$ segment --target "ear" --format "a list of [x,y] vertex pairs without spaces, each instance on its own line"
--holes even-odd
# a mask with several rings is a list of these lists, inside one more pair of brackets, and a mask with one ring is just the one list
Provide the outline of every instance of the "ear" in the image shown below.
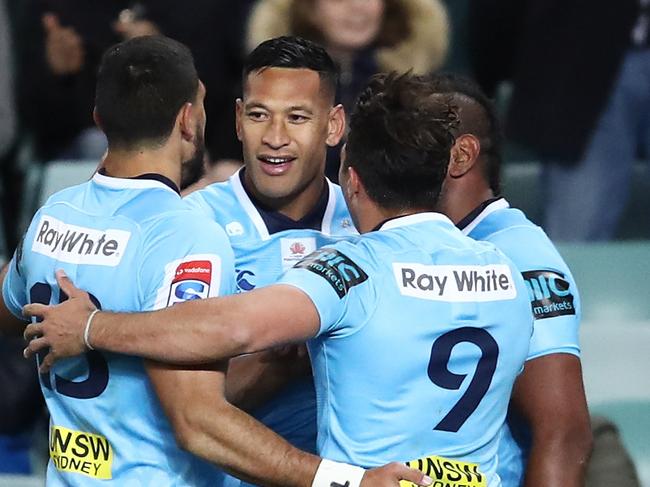
[[448,172],[449,176],[453,178],[460,178],[470,171],[474,167],[480,153],[480,142],[476,136],[469,134],[464,134],[457,137],[456,141],[452,147]]
[[332,108],[329,113],[328,126],[328,134],[326,140],[327,146],[334,147],[339,143],[345,133],[346,125],[346,120],[345,111],[342,105],[340,104]]
[[95,124],[97,127],[98,128],[103,131],[102,127],[101,120],[97,111],[97,109],[98,108],[94,107],[92,117],[93,115],[93,120]]
[[194,107],[192,103],[186,102],[181,108],[178,114],[177,119],[177,123],[179,124],[180,130],[181,135],[184,140],[189,141],[193,140],[196,135],[196,125],[193,115]]
[[365,193],[365,188],[356,170],[352,166],[348,166],[344,169],[347,173],[347,182],[346,189],[349,197],[351,198],[357,196],[361,193]]
[[237,137],[240,142],[242,141],[242,128],[241,123],[242,125],[243,111],[243,101],[241,98],[237,98],[236,101],[235,112],[236,110],[236,131]]

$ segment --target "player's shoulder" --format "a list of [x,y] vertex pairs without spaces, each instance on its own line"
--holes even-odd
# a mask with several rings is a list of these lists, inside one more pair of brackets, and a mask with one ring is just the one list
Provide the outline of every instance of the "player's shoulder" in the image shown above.
[[239,208],[238,200],[233,187],[231,180],[213,183],[186,196],[184,199],[189,206],[202,211],[217,221],[221,221]]
[[558,270],[562,272],[568,272],[568,266],[551,240],[541,227],[529,220],[521,210],[513,208],[507,208],[496,211],[470,233],[473,238],[486,241],[494,244],[512,260],[522,272],[533,269],[547,269]]

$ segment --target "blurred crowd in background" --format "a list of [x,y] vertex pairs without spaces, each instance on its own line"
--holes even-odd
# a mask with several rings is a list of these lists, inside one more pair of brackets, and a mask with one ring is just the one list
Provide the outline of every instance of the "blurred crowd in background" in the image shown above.
[[[643,208],[629,198],[635,185],[647,175],[643,161],[650,147],[650,0],[349,0],[65,0],[0,0],[0,185],[1,209],[0,242],[6,257],[15,246],[31,214],[35,197],[29,176],[52,161],[100,161],[107,145],[104,136],[95,126],[92,117],[96,67],[105,48],[121,40],[160,32],[191,47],[200,76],[207,88],[206,170],[212,179],[223,179],[240,165],[241,149],[234,130],[235,99],[241,94],[241,64],[246,53],[263,40],[285,34],[299,35],[322,43],[340,66],[339,101],[350,111],[358,94],[372,74],[393,70],[423,73],[442,71],[458,72],[474,78],[497,102],[505,125],[506,167],[534,163],[535,187],[543,208],[532,216],[557,241],[599,241],[621,238],[620,220],[631,207],[636,216],[634,236],[650,236],[650,224]],[[24,441],[12,433],[22,431],[37,415],[34,397],[40,397],[37,381],[25,380],[20,383],[33,388],[31,395],[12,387],[17,397],[31,397],[22,407],[0,412],[3,433],[11,433],[11,442]],[[338,168],[338,149],[328,155],[328,176],[335,181]],[[19,378],[22,371],[2,367],[0,373]],[[15,468],[23,464],[7,456],[1,457]],[[33,363],[25,361],[24,366],[31,372]]]
[[[241,91],[240,73],[243,56],[262,40],[284,34],[296,34],[322,43],[341,67],[339,101],[349,110],[367,79],[375,73],[393,70],[417,72],[454,71],[474,77],[499,104],[505,122],[508,162],[534,161],[539,164],[537,188],[543,202],[538,219],[555,241],[611,240],[620,236],[619,223],[628,204],[633,180],[646,173],[635,169],[646,154],[650,133],[650,54],[648,36],[650,0],[591,1],[565,0],[188,0],[181,2],[166,0],[0,0],[0,150],[4,227],[9,250],[21,233],[19,214],[25,209],[27,167],[55,160],[100,160],[107,144],[92,120],[95,73],[102,52],[113,43],[136,36],[161,33],[186,43],[191,49],[206,88],[208,171],[218,179],[233,170],[242,158],[234,129],[234,101]],[[333,149],[328,158],[328,176],[336,180],[339,150]],[[647,221],[637,221],[639,228],[649,228]]]

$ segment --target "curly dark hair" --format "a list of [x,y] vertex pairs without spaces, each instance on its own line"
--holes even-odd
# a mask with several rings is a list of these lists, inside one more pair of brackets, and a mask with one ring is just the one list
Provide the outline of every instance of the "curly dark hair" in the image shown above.
[[351,116],[349,137],[347,141],[345,167],[353,167],[358,174],[370,198],[382,207],[389,209],[434,209],[439,197],[442,184],[446,175],[454,138],[451,132],[456,123],[456,113],[450,105],[431,99],[428,77],[394,73],[375,75],[361,95]]

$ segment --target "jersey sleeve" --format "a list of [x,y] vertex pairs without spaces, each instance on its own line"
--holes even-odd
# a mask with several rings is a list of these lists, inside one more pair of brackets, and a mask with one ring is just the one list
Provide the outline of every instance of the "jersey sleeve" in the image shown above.
[[22,309],[28,302],[26,291],[26,281],[23,272],[21,268],[22,264],[22,240],[13,257],[8,265],[8,269],[2,287],[2,294],[5,305],[10,312],[18,318],[23,319]]
[[172,218],[168,218],[151,228],[143,248],[142,268],[138,273],[145,278],[140,282],[142,297],[142,311],[160,309],[180,302],[232,294],[235,290],[234,267],[234,257],[226,235],[219,225],[210,220],[190,212],[185,212]]
[[320,319],[320,329],[318,335],[348,332],[357,324],[362,324],[348,319],[350,309],[355,309],[354,302],[362,299],[356,293],[354,288],[368,280],[368,276],[360,266],[340,250],[336,247],[327,247],[317,250],[288,270],[280,278],[278,283],[287,284],[297,287],[307,294],[317,309]]
[[490,240],[503,250],[513,261],[524,278],[534,317],[534,323],[529,352],[528,360],[556,353],[567,353],[579,356],[579,327],[581,315],[580,299],[574,279],[564,261],[548,238],[537,228],[522,227],[494,235]]
[[535,318],[531,340],[528,360],[555,353],[567,353],[579,356],[580,352],[579,342],[580,300],[576,286],[571,275],[567,271],[561,272],[557,270],[541,269],[535,269],[522,272],[530,297],[533,314]]

